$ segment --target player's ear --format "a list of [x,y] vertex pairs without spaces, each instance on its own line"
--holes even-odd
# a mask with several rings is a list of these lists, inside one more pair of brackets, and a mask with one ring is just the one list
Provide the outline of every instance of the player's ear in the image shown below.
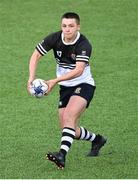
[[80,25],[78,23],[78,31],[80,31]]

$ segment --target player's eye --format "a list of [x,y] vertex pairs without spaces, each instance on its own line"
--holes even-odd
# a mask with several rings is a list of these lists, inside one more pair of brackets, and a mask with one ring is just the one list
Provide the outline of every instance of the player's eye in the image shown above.
[[62,27],[66,27],[66,25],[64,24],[62,24]]
[[72,24],[70,24],[69,27],[74,27],[74,25]]

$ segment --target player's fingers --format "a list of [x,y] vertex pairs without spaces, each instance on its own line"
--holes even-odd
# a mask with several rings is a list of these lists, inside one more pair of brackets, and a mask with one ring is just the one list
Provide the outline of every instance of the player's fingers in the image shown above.
[[27,90],[30,95],[30,90],[32,86],[32,82],[27,82]]

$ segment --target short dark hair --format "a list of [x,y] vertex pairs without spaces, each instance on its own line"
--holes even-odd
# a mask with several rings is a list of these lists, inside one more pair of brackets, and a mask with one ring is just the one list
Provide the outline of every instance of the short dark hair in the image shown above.
[[66,13],[62,15],[61,19],[65,18],[70,19],[68,18],[75,19],[76,19],[77,24],[80,24],[80,18],[78,14],[73,12],[66,12]]

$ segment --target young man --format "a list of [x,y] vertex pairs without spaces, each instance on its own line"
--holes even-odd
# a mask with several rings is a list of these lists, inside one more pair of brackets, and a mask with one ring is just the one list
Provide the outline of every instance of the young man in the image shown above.
[[59,111],[59,117],[61,129],[62,129],[61,146],[58,152],[49,152],[47,155],[47,159],[55,163],[59,168],[63,169],[65,166],[65,162],[66,156],[72,144],[74,139],[90,141],[91,143],[91,149],[87,156],[97,156],[101,147],[106,143],[106,139],[103,136],[92,133],[83,127],[78,127],[78,121],[81,114],[88,108],[89,104],[93,97],[95,89],[95,83],[90,70],[89,61],[91,55],[92,49],[91,45],[84,35],[80,34],[80,19],[78,14],[71,12],[67,12],[62,16],[61,21],[61,31],[56,32],[51,34],[44,38],[42,42],[37,45],[35,51],[34,51],[30,60],[29,70],[28,91],[32,82],[35,78],[35,74],[37,66],[39,59],[52,49],[53,50],[57,65],[57,77],[48,81],[47,82],[49,86],[48,94],[58,82],[60,86]]

